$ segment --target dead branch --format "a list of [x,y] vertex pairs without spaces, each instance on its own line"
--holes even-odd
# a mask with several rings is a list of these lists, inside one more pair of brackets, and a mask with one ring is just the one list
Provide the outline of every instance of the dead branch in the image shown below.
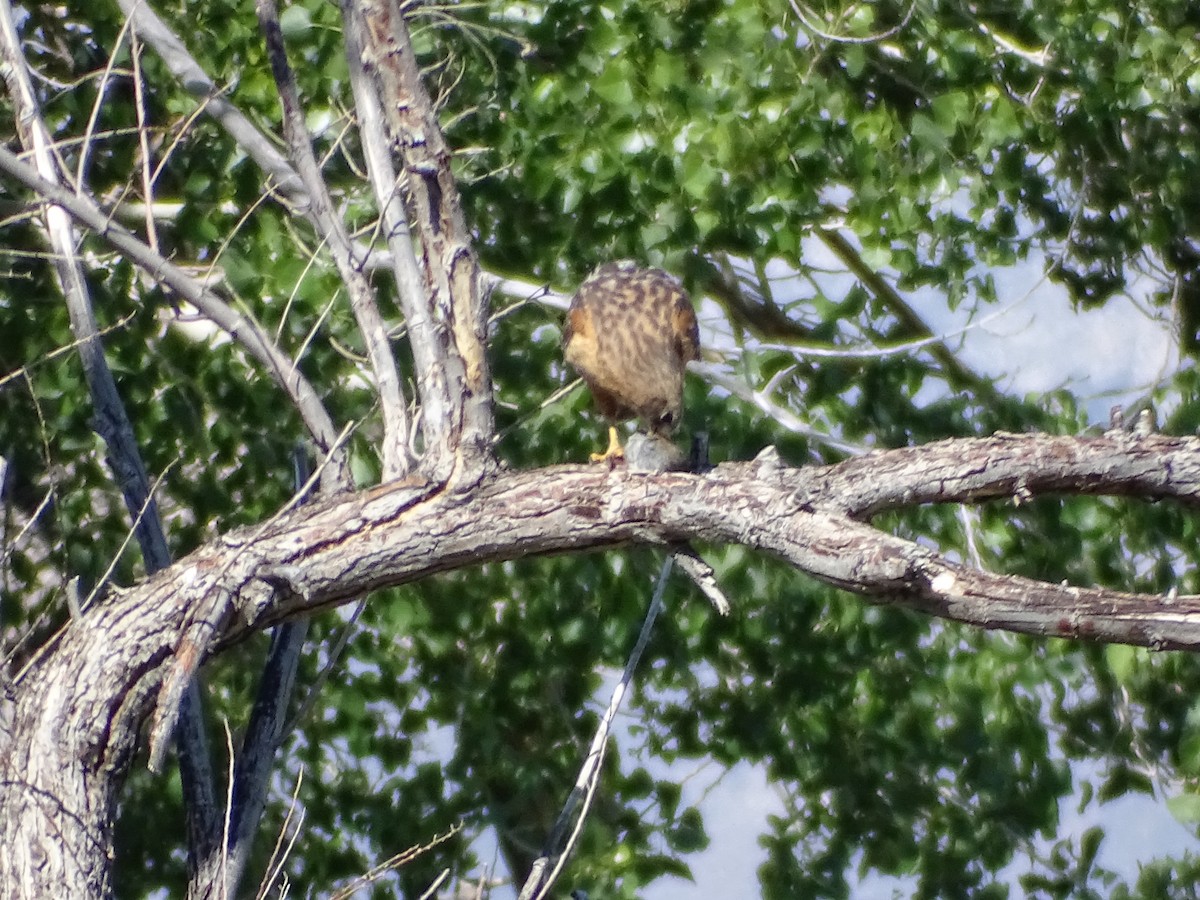
[[[170,566],[171,556],[157,503],[131,423],[106,358],[72,220],[62,207],[45,205],[41,211],[59,288],[64,297],[94,411],[93,424],[105,443],[107,462],[121,491],[148,574]],[[187,825],[190,847],[214,847],[220,831],[215,801],[213,776],[203,715],[201,692],[190,681],[182,698],[176,738],[180,749],[181,781],[188,808]],[[59,186],[63,180],[49,130],[45,125],[21,49],[11,5],[7,0],[0,0],[0,55],[5,63],[6,80],[16,113],[17,133],[42,178]]]
[[377,306],[372,288],[364,272],[344,223],[336,214],[308,135],[294,75],[288,62],[276,6],[273,0],[258,0],[256,5],[271,67],[282,104],[284,136],[292,159],[309,195],[309,216],[329,250],[347,292],[375,379],[382,411],[384,433],[380,448],[383,465],[383,481],[393,480],[407,474],[410,467],[408,407],[401,388],[398,369],[388,341],[387,328]]
[[694,540],[737,543],[778,557],[803,574],[869,598],[990,629],[1172,649],[1200,649],[1200,596],[1137,594],[1101,587],[1079,587],[969,569],[935,550],[881,531],[864,521],[879,511],[922,503],[974,503],[1001,498],[1024,500],[1044,494],[1116,495],[1200,505],[1200,438],[1121,433],[1094,437],[1002,435],[879,452],[830,467],[788,468],[764,459],[720,465],[706,474],[636,472],[592,466],[566,466],[493,476],[466,494],[417,478],[322,500],[262,526],[231,533],[144,582],[94,605],[13,686],[17,697],[11,751],[0,762],[0,802],[10,813],[0,823],[0,883],[36,884],[43,895],[102,896],[107,891],[117,786],[134,753],[142,720],[152,706],[187,630],[203,618],[218,649],[269,625],[345,602],[375,588],[406,583],[465,566],[553,553],[603,549],[630,543]]
[[130,231],[111,219],[89,198],[72,193],[45,179],[5,148],[0,147],[0,171],[32,191],[41,199],[64,209],[77,222],[95,233],[149,274],[188,301],[250,352],[288,394],[317,445],[323,453],[331,454],[332,465],[327,470],[336,483],[347,483],[345,451],[337,445],[338,432],[312,385],[279,349],[256,321],[237,311],[178,267],[153,251]]
[[491,382],[485,351],[487,308],[477,259],[463,215],[458,190],[450,165],[451,157],[432,103],[424,87],[406,26],[395,0],[345,0],[344,18],[361,17],[364,61],[378,78],[385,122],[400,153],[406,178],[409,220],[419,236],[422,269],[436,334],[430,349],[435,357],[432,367],[418,374],[426,386],[422,393],[425,436],[425,468],[439,480],[466,474],[465,485],[490,466],[492,433]]

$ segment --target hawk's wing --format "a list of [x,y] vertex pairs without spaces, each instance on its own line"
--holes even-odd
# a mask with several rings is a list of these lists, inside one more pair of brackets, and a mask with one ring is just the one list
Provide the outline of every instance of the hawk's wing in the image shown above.
[[700,348],[698,324],[693,306],[685,294],[680,290],[676,295],[670,321],[673,334],[675,351],[682,364],[700,359]]

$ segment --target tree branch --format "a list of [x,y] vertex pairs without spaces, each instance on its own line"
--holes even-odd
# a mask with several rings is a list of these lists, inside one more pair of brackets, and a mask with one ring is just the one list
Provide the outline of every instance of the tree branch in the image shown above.
[[[188,900],[207,900],[238,895],[267,798],[274,761],[284,733],[284,721],[294,692],[297,670],[309,628],[310,618],[302,617],[282,624],[272,630],[270,648],[265,661],[243,740],[236,759],[231,762],[233,770],[229,791],[228,830],[222,829],[217,842],[204,848],[207,852],[193,868],[188,885]],[[294,452],[294,489],[298,505],[306,502],[313,486],[307,453],[299,445]]]
[[[128,414],[107,361],[81,261],[77,253],[78,238],[68,213],[59,206],[45,205],[42,212],[57,280],[66,303],[72,330],[94,410],[93,426],[105,442],[107,462],[121,491],[148,575],[170,566],[171,557],[160,514]],[[189,862],[193,862],[218,842],[220,832],[209,749],[203,722],[202,693],[192,680],[184,692],[175,736],[179,747],[181,780],[187,811]],[[27,70],[9,0],[0,0],[0,55],[4,60],[9,91],[16,113],[16,127],[24,148],[31,154],[40,176],[58,186],[63,182],[58,163],[51,150],[53,142],[44,121]]]
[[874,452],[828,467],[805,470],[807,487],[818,506],[820,497],[837,496],[838,510],[860,521],[889,510],[931,503],[972,503],[1011,498],[1020,503],[1037,496],[1068,494],[1079,495],[1127,496],[1150,501],[1170,499],[1189,505],[1200,505],[1200,459],[1194,455],[1200,446],[1196,439],[1116,431],[1095,437],[1001,434],[981,439],[951,439],[914,447]]
[[774,303],[764,286],[762,299],[751,297],[745,289],[726,253],[717,253],[711,258],[702,256],[697,259],[697,266],[703,277],[703,287],[720,302],[733,321],[762,340],[786,342],[811,341],[813,330],[791,317]]
[[[815,233],[878,300],[882,302],[911,335],[921,338],[935,337],[926,324],[892,286],[863,260],[857,249],[838,230],[828,227],[818,227]],[[937,340],[928,347],[929,354],[941,365],[951,387],[955,389],[968,388],[983,399],[995,397],[997,392],[994,385],[965,366],[943,342]]]
[[352,3],[342,3],[343,26],[346,55],[362,146],[388,249],[387,254],[373,253],[368,259],[390,267],[396,284],[398,300],[407,326],[416,375],[418,392],[422,405],[422,428],[425,446],[436,446],[438,442],[438,423],[445,421],[448,399],[444,371],[441,362],[431,294],[426,290],[401,194],[401,179],[392,164],[391,143],[386,134],[378,89],[363,63],[363,24]]
[[481,282],[478,262],[463,215],[457,187],[450,165],[451,154],[443,136],[432,103],[422,83],[408,31],[395,0],[345,0],[354,4],[349,15],[362,15],[364,61],[374,70],[380,84],[385,121],[401,155],[407,180],[409,220],[419,233],[422,268],[437,330],[435,370],[421,375],[434,380],[444,376],[446,406],[440,418],[427,402],[423,409],[426,440],[426,470],[440,479],[466,474],[466,483],[491,465],[492,415],[491,379],[485,352],[487,305]]
[[[155,499],[151,496],[149,479],[129,420],[104,354],[81,261],[76,251],[78,239],[68,213],[55,205],[43,206],[43,218],[55,273],[68,310],[72,330],[95,411],[93,423],[108,448],[108,461],[123,495],[149,573],[168,567],[171,561]],[[0,0],[0,56],[5,62],[6,79],[14,105],[17,132],[40,177],[59,187],[63,182],[52,148],[52,140],[44,123],[26,69],[8,0]]]
[[383,479],[389,481],[406,475],[410,467],[408,409],[401,389],[398,369],[388,341],[387,330],[371,289],[344,224],[336,214],[306,129],[295,79],[287,58],[274,0],[257,0],[256,6],[282,108],[284,136],[297,170],[310,196],[309,216],[329,249],[342,281],[346,286],[351,305],[377,385],[382,411],[384,431],[382,443]]
[[141,37],[154,49],[174,76],[188,92],[203,102],[205,112],[216,120],[268,176],[268,187],[276,190],[303,209],[309,205],[310,199],[300,178],[288,161],[256,126],[236,107],[220,95],[220,89],[190,54],[182,41],[157,15],[146,0],[117,0],[118,5]]
[[320,450],[331,455],[332,464],[326,471],[335,484],[349,483],[345,450],[337,445],[338,434],[318,395],[307,380],[254,320],[238,312],[175,265],[153,251],[131,232],[105,215],[90,198],[78,196],[43,178],[8,150],[0,145],[0,170],[45,200],[65,210],[80,224],[90,229],[150,275],[183,297],[250,352],[288,394]]
[[626,696],[632,688],[634,674],[652,634],[654,624],[663,607],[663,596],[674,559],[669,556],[662,565],[650,603],[634,646],[627,659],[621,676],[611,693],[609,703],[597,726],[574,785],[555,821],[539,855],[534,861],[517,900],[541,900],[548,895],[561,872],[581,832],[600,780],[601,769],[613,723]]
[[[206,97],[205,109],[313,224],[329,246],[340,275],[346,286],[379,390],[385,430],[383,445],[384,480],[390,480],[407,473],[411,463],[408,409],[399,380],[399,374],[387,340],[387,331],[365,276],[367,248],[358,247],[351,242],[342,222],[333,214],[333,206],[305,132],[294,81],[287,68],[282,43],[272,54],[273,72],[279,59],[284,80],[291,87],[279,86],[283,102],[285,133],[296,164],[296,169],[237,107],[215,94],[215,83],[188,52],[181,39],[162,22],[144,0],[120,0],[121,7],[141,36],[157,52],[180,82],[192,93]],[[399,256],[399,240],[391,247],[394,258]],[[407,255],[412,259],[411,245]]]
[[181,635],[199,616],[216,626],[216,646],[227,646],[271,624],[348,601],[376,588],[406,583],[465,566],[546,554],[609,548],[628,543],[694,540],[738,543],[776,556],[811,577],[871,598],[990,629],[1173,649],[1200,650],[1200,596],[1135,594],[1097,587],[1075,587],[971,570],[924,546],[882,532],[861,521],[875,512],[915,503],[968,502],[1051,493],[1128,495],[1200,506],[1200,438],[1117,434],[1086,438],[1022,435],[948,441],[920,448],[876,452],[835,466],[786,468],[769,454],[756,461],[722,464],[704,475],[568,466],[494,476],[465,493],[416,478],[325,500],[207,545],[153,578],[97,604],[18,680],[11,753],[0,759],[0,805],[10,812],[0,822],[0,883],[31,884],[44,895],[103,896],[109,888],[111,827],[120,777],[133,755],[140,726],[170,670]]

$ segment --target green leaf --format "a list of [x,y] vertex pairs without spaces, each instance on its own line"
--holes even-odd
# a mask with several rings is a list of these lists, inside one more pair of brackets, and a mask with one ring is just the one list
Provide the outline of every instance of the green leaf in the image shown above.
[[307,8],[298,4],[286,7],[280,14],[279,19],[280,28],[284,37],[289,40],[297,40],[305,36],[312,26],[312,18]]
[[1200,823],[1200,795],[1193,793],[1185,793],[1167,798],[1166,805],[1168,809],[1178,822],[1185,825],[1194,826]]
[[1113,675],[1119,682],[1127,684],[1131,681],[1139,662],[1140,651],[1136,648],[1127,645],[1111,644],[1104,647],[1105,659]]
[[703,820],[698,810],[694,807],[685,809],[675,825],[667,834],[668,841],[673,848],[681,852],[695,852],[708,846],[709,840],[703,825]]

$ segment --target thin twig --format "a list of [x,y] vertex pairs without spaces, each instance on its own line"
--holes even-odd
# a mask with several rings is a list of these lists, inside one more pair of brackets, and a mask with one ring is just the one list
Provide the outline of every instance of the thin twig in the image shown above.
[[[0,170],[41,197],[70,214],[76,221],[90,229],[154,278],[187,300],[250,352],[288,393],[317,444],[324,453],[333,452],[337,432],[315,389],[293,366],[255,320],[235,310],[177,266],[156,253],[128,230],[105,215],[89,197],[77,196],[40,176],[5,147],[0,146]],[[335,460],[335,473],[338,483],[349,483],[341,476],[347,465],[344,452],[339,450]]]
[[[330,900],[345,900],[359,890],[377,880],[389,871],[402,867],[437,846],[451,839],[461,831],[464,825],[460,822],[451,827],[446,833],[437,835],[426,844],[411,847],[376,865],[362,875],[357,877],[349,884],[333,893]],[[440,878],[435,884],[440,883]]]
[[222,721],[225,734],[228,764],[227,769],[227,784],[226,801],[223,819],[223,828],[220,858],[220,879],[221,889],[218,895],[223,900],[227,900],[228,894],[224,887],[227,883],[226,872],[227,851],[231,834],[235,776],[235,755],[230,727],[227,718]]
[[382,445],[383,477],[386,482],[406,475],[412,463],[408,456],[409,428],[407,404],[402,391],[398,369],[387,339],[387,328],[375,302],[374,295],[358,261],[354,257],[354,248],[344,224],[336,214],[307,133],[294,74],[288,62],[275,0],[257,0],[256,8],[282,107],[284,136],[292,159],[310,197],[308,215],[329,249],[347,292],[375,378],[381,404],[384,432]]
[[[669,555],[664,561],[640,632],[620,678],[615,686],[607,708],[597,728],[574,787],[556,821],[541,856],[534,863],[517,900],[541,900],[546,897],[561,871],[580,833],[599,782],[599,774],[612,724],[632,683],[634,672],[648,643],[657,617],[662,610],[664,592],[674,559]],[[571,834],[563,841],[568,825],[572,828]],[[554,866],[547,876],[546,869],[552,861]]]
[[[921,318],[888,281],[866,263],[856,248],[841,232],[829,227],[818,227],[815,233],[830,250],[903,325],[922,339],[932,337],[932,332]],[[941,366],[952,388],[968,387],[981,399],[995,398],[998,393],[993,381],[982,378],[963,364],[945,344],[939,341],[928,347],[928,352]]]
[[[303,780],[303,767],[298,772],[285,820],[282,824],[266,868],[266,873],[256,895],[256,900],[264,900],[275,880],[279,875],[299,835],[305,815],[303,810],[298,808],[298,796]],[[287,848],[280,850],[286,836]],[[292,825],[294,814],[299,821]]]
[[761,390],[757,390],[738,377],[726,373],[714,365],[703,363],[691,363],[688,368],[698,372],[709,382],[752,404],[768,415],[779,425],[814,442],[852,456],[862,455],[869,450],[865,446],[848,442],[830,434],[825,433],[803,421],[796,413],[781,404]]
[[204,112],[216,119],[269,177],[268,185],[302,207],[308,204],[308,196],[299,178],[286,159],[244,114],[222,96],[220,89],[190,54],[181,39],[165,25],[146,0],[116,0],[139,34],[163,60],[172,73],[189,93],[203,101]]
[[822,29],[810,21],[810,16],[816,16],[813,11],[804,9],[794,0],[788,1],[804,29],[815,35],[837,43],[858,44],[878,43],[893,37],[905,28],[913,16],[917,3],[913,0],[899,23],[883,31],[859,37],[835,34]]
[[315,705],[323,687],[340,663],[344,652],[355,629],[358,620],[365,609],[366,601],[365,596],[356,605],[328,651],[326,663],[311,684],[293,717],[284,725],[282,734],[287,735],[297,728],[305,719]]
[[142,44],[134,30],[130,36],[130,47],[135,95],[135,107],[137,116],[139,148],[141,159],[140,171],[141,175],[143,200],[145,207],[144,222],[148,244],[156,253],[160,251],[156,224],[153,216],[154,188],[155,179],[152,169],[152,155],[150,143],[143,73],[141,64]]
[[439,887],[448,879],[451,870],[447,868],[442,870],[424,892],[419,896],[418,900],[429,900],[434,897]]
[[128,29],[128,21],[122,25],[117,35],[103,71],[96,86],[96,92],[85,128],[79,154],[73,186],[78,193],[84,193],[87,180],[88,163],[91,157],[90,151],[95,142],[94,137],[100,112],[104,106],[109,86],[112,82],[115,60],[124,42]]
[[142,506],[133,513],[133,525],[126,533],[119,548],[117,549],[104,572],[92,588],[88,595],[80,604],[82,610],[86,610],[100,593],[105,590],[111,576],[129,544],[141,530],[141,523],[157,508],[154,498],[163,480],[178,461],[177,457],[157,476],[153,484],[149,486]]

